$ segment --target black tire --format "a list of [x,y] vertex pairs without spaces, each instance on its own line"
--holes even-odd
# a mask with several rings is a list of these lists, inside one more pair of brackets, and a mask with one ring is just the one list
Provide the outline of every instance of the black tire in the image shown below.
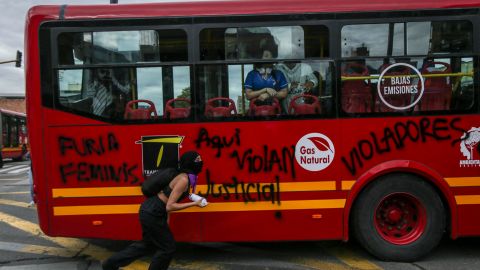
[[[430,252],[438,245],[441,240],[446,227],[446,220],[445,209],[441,199],[435,189],[428,183],[417,176],[408,174],[397,173],[380,177],[379,179],[369,185],[362,191],[354,205],[352,216],[352,224],[354,235],[362,246],[372,254],[382,260],[409,262],[415,261],[426,255]],[[376,210],[382,208],[381,203],[388,202],[388,198],[399,196],[411,197],[419,206],[423,207],[422,214],[422,218],[425,222],[417,237],[408,242],[400,244],[394,243],[395,239],[391,236],[385,236],[377,229],[380,225],[385,226],[383,223],[378,221],[379,214]]]

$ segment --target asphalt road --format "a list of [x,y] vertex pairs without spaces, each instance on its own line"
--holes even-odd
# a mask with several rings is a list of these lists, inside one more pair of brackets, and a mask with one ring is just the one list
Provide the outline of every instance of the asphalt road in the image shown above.
[[[351,269],[372,270],[384,269],[401,270],[427,270],[480,269],[480,238],[461,239],[453,241],[446,237],[437,249],[421,261],[413,263],[398,263],[377,261],[354,242],[344,243],[337,241],[261,243],[179,243],[177,253],[170,269],[235,270],[245,269],[252,270],[291,269],[295,270],[318,269],[347,270]],[[36,211],[35,207],[28,207],[29,197],[29,186],[27,176],[29,162],[11,162],[7,161],[4,168],[0,170],[0,270],[40,270],[73,269],[96,270],[100,269],[99,261],[130,243],[122,241],[60,238],[53,238],[43,235],[38,228]],[[148,269],[148,258],[147,257],[123,269]]]

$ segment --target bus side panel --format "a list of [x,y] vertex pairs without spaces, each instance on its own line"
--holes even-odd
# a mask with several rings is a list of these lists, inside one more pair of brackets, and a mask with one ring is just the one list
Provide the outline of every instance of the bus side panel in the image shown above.
[[[140,234],[137,216],[139,204],[144,200],[139,187],[152,161],[173,157],[188,150],[196,150],[201,153],[205,163],[204,170],[199,177],[198,193],[206,198],[211,204],[204,208],[193,207],[171,215],[171,228],[179,241],[231,241],[321,239],[340,239],[342,235],[342,215],[346,194],[335,177],[340,160],[334,157],[336,142],[336,125],[331,121],[323,127],[317,126],[316,121],[254,122],[220,123],[125,126],[99,125],[93,126],[59,126],[60,121],[72,121],[73,117],[65,113],[52,111],[48,118],[51,126],[47,130],[49,140],[47,144],[51,146],[49,170],[50,176],[51,226],[55,235],[69,235],[85,237],[104,237],[118,239],[138,239]],[[302,168],[296,158],[295,148],[311,151],[317,147],[311,140],[323,142],[322,152],[327,152],[319,162],[331,162],[321,170]],[[146,144],[146,138],[182,138],[179,146],[163,145]]]
[[[468,235],[480,235],[480,224],[473,213],[480,211],[480,182],[478,165],[470,165],[480,159],[480,152],[475,148],[469,160],[462,149],[464,142],[462,138],[473,128],[480,127],[478,116],[472,115],[465,116],[425,116],[405,118],[401,117],[395,118],[385,124],[385,119],[367,119],[345,120],[342,129],[343,138],[342,143],[343,147],[341,155],[343,169],[341,178],[356,180],[361,178],[368,179],[368,183],[375,184],[375,177],[390,173],[414,173],[431,181],[444,201],[446,212],[449,199],[453,202],[452,206],[458,210],[458,220],[453,219],[449,228],[456,230],[451,233],[453,237]],[[410,168],[414,164],[409,164],[395,168],[380,165],[396,161],[416,163],[422,166],[416,169]],[[360,188],[354,186],[347,204],[347,211],[366,185]],[[435,181],[443,181],[446,187],[451,192],[442,192],[445,188],[440,187],[440,183]],[[345,232],[348,231],[348,219],[345,219]],[[421,167],[428,168],[428,172],[422,173]],[[431,173],[435,175],[434,180],[427,175]],[[346,217],[350,216],[351,212],[346,212]],[[371,174],[377,175],[371,179]]]
[[26,19],[25,30],[25,51],[26,53],[24,62],[25,66],[25,77],[26,93],[27,115],[28,137],[32,146],[30,149],[31,154],[34,189],[37,206],[39,224],[42,231],[47,234],[51,233],[49,226],[49,218],[47,204],[47,179],[49,179],[45,171],[46,167],[44,154],[47,150],[44,138],[45,125],[44,118],[44,109],[42,108],[41,93],[40,65],[39,60],[40,56],[38,39],[39,31],[39,26],[41,22],[49,19],[56,19],[52,16],[43,15],[46,14],[58,14],[59,7],[46,7],[43,14],[37,14],[34,8],[30,9]]

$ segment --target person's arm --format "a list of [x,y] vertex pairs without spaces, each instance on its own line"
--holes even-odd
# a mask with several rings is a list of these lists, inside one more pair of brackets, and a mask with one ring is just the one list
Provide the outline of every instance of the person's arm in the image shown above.
[[283,99],[287,96],[288,92],[288,91],[287,87],[284,88],[278,91],[275,97],[279,99]]
[[175,181],[173,188],[172,186],[172,191],[169,197],[166,204],[166,208],[167,212],[177,211],[180,210],[188,208],[194,206],[200,206],[201,202],[202,201],[195,202],[179,203],[178,200],[181,196],[183,192],[187,189],[188,183],[188,178],[186,174],[183,173],[178,175],[174,181]]
[[253,91],[252,89],[246,88],[245,91],[246,96],[248,100],[249,100],[260,97],[261,95],[265,94],[269,95],[268,94],[267,90],[270,88],[264,88],[259,90]]
[[288,83],[286,79],[286,78],[282,72],[278,71],[276,74],[277,78],[278,78],[279,90],[275,93],[275,97],[278,99],[283,99],[287,96],[288,92]]
[[302,64],[302,68],[301,70],[302,74],[307,74],[306,78],[305,87],[306,88],[310,91],[318,85],[318,80],[313,71],[313,70],[310,65],[306,64]]

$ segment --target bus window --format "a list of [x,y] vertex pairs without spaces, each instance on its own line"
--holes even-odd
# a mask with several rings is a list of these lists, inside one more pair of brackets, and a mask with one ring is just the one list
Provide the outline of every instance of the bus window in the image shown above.
[[[59,101],[60,105],[73,111],[115,121],[132,120],[131,118],[125,119],[125,113],[128,105],[131,110],[142,109],[149,109],[151,105],[144,103],[127,104],[131,101],[140,100],[146,100],[152,103],[157,116],[163,116],[165,109],[165,103],[175,98],[184,98],[190,100],[190,68],[186,66],[165,66],[167,67],[123,68],[95,68],[79,70],[59,70],[58,76],[59,82]],[[152,113],[152,117],[142,117],[137,120],[154,118]]]
[[205,29],[200,32],[200,44],[201,60],[233,60],[262,59],[264,51],[270,51],[273,59],[295,59],[329,57],[328,38],[328,29],[324,26],[282,26],[280,27],[259,27],[237,28],[227,28]]
[[473,25],[467,21],[454,21],[452,22],[411,22],[407,23],[407,54],[412,55],[420,55],[446,53],[471,53],[473,46]]
[[10,146],[9,137],[9,132],[10,126],[9,121],[9,117],[3,114],[2,115],[2,140],[3,144],[2,147],[8,147]]
[[123,31],[101,32],[61,33],[58,38],[59,65],[105,64],[122,63],[130,63],[186,61],[188,57],[186,31],[175,29],[169,30],[161,30]]
[[[175,114],[175,108],[184,108],[189,107],[190,103],[188,102],[191,98],[190,85],[190,68],[187,66],[175,66],[173,67],[162,67],[140,68],[137,69],[137,85],[138,99],[151,101],[154,105],[158,116],[164,116],[165,118],[169,118],[171,113]],[[167,109],[165,106],[170,100],[167,115],[164,115]],[[184,101],[173,102],[176,98]]]
[[464,57],[448,56],[454,53],[472,53],[472,24],[467,21],[449,21],[447,22],[419,22],[351,25],[344,26],[341,33],[342,39],[342,57],[354,59],[344,61],[341,66],[341,101],[342,111],[349,114],[394,113],[420,113],[432,111],[468,111],[474,106],[473,75],[473,57],[468,55]]
[[259,103],[248,99],[245,93],[245,82],[249,73],[256,74],[255,63],[249,64],[216,64],[199,66],[197,72],[200,90],[204,93],[204,113],[207,118],[230,117],[268,117],[286,115],[297,117],[308,115],[315,115],[324,117],[333,114],[332,91],[332,77],[333,63],[329,61],[282,61],[273,63],[273,74],[282,74],[286,81],[287,95],[281,99],[273,98],[259,104]]
[[341,66],[341,105],[344,112],[349,114],[374,113],[418,113],[432,111],[468,111],[474,106],[473,57],[444,57],[374,58],[368,58],[361,60],[352,60],[344,61]]
[[[394,24],[372,24],[350,25],[344,26],[341,31],[342,47],[342,57],[372,56],[399,55],[404,55],[404,45],[403,41],[404,31],[403,24],[396,23]],[[391,53],[388,53],[389,30],[392,25],[394,31],[392,32],[393,38]]]

